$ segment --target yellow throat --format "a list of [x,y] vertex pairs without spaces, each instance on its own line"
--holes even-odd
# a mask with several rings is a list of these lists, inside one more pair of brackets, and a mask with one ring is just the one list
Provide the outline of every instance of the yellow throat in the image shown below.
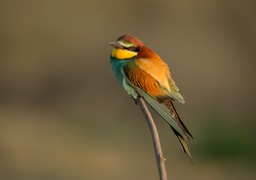
[[116,58],[117,59],[123,60],[124,59],[129,59],[135,57],[137,54],[137,52],[130,51],[126,49],[120,49],[114,48],[112,51],[112,57]]

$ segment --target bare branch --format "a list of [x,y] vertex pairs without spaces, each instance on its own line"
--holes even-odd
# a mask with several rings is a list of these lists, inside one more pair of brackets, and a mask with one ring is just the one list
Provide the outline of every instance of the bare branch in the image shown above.
[[167,175],[165,165],[165,159],[163,156],[163,154],[160,141],[159,135],[155,124],[151,114],[147,107],[147,106],[143,98],[142,97],[138,97],[137,102],[139,105],[146,119],[150,129],[152,137],[157,162],[160,179],[161,180],[167,180]]

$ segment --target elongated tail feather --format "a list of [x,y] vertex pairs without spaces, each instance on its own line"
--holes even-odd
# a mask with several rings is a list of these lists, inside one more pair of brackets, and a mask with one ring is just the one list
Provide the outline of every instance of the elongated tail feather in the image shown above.
[[176,111],[171,101],[169,100],[162,103],[160,103],[156,100],[149,96],[149,95],[139,88],[137,88],[136,91],[142,96],[143,96],[146,101],[162,118],[169,124],[177,138],[181,146],[186,154],[190,157],[192,164],[193,164],[192,158],[188,147],[186,142],[184,138],[186,138],[189,140],[191,136],[193,138],[191,134],[188,130],[184,124],[181,120]]
[[170,112],[179,125],[180,126],[187,137],[189,140],[191,136],[192,139],[193,137],[192,135],[186,127],[184,123],[181,120],[172,102],[170,98],[169,98],[167,99],[166,99],[162,101],[170,111]]
[[181,146],[185,153],[186,154],[188,155],[193,165],[194,165],[192,157],[189,149],[186,142],[180,134],[175,130],[171,127],[179,142]]

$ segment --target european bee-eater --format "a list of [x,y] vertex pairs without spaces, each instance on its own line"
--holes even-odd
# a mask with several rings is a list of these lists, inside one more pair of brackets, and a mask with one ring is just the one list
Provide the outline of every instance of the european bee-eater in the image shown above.
[[167,65],[156,53],[146,46],[137,38],[131,35],[123,35],[114,42],[110,42],[109,44],[114,47],[110,57],[110,61],[114,75],[115,75],[121,85],[126,91],[135,101],[139,96],[143,97],[150,106],[169,124],[180,143],[185,153],[191,158],[190,152],[185,140],[189,140],[192,136],[180,118],[173,105],[173,101],[177,101],[181,103],[185,102],[176,85],[171,76],[171,74]]

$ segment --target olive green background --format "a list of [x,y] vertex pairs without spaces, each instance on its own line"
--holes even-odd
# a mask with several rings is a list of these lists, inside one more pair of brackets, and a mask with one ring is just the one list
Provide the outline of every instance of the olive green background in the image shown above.
[[158,179],[158,173],[149,129],[139,108],[120,87],[112,74],[109,59],[111,48],[108,43],[127,33],[135,35],[162,57],[170,67],[174,79],[186,101],[185,105],[175,104],[181,117],[194,136],[194,140],[189,143],[195,164],[195,168],[183,152],[168,126],[154,113],[155,120],[160,133],[169,179],[246,180],[256,179],[255,100],[256,37],[255,8],[255,0],[206,0],[157,0],[114,0],[110,1],[86,0],[53,0],[49,1],[9,0],[1,0],[0,6],[0,180],[78,180],[82,179],[105,180]]

